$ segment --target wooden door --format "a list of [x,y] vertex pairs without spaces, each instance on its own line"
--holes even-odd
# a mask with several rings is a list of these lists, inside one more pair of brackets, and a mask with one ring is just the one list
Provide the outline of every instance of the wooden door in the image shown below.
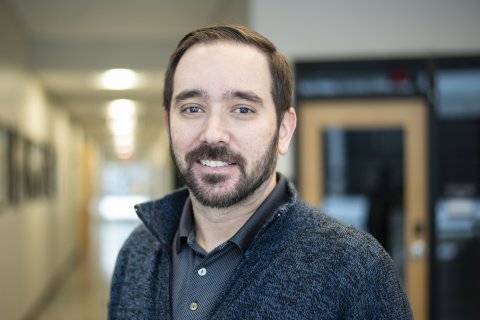
[[299,129],[300,133],[299,146],[299,185],[301,194],[306,202],[314,206],[322,205],[325,194],[325,183],[324,164],[325,158],[324,137],[321,133],[333,127],[351,130],[378,130],[393,129],[402,131],[403,137],[404,190],[403,191],[404,224],[403,246],[404,260],[403,273],[404,284],[411,303],[416,320],[428,320],[428,304],[429,300],[428,291],[428,238],[427,161],[427,109],[423,101],[419,99],[353,99],[349,100],[308,101],[299,105]]

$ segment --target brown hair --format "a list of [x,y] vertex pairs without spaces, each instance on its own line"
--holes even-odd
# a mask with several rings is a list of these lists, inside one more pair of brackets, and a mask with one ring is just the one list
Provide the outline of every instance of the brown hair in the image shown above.
[[284,55],[277,51],[272,42],[260,34],[245,27],[236,25],[219,25],[198,29],[187,34],[179,43],[172,55],[166,72],[163,95],[163,104],[167,111],[170,107],[173,93],[173,80],[177,65],[182,57],[189,48],[198,43],[206,43],[216,41],[228,41],[250,45],[262,51],[266,56],[268,60],[272,81],[272,86],[271,91],[277,114],[277,123],[280,123],[283,113],[291,107],[292,99],[292,76],[290,67],[287,60]]

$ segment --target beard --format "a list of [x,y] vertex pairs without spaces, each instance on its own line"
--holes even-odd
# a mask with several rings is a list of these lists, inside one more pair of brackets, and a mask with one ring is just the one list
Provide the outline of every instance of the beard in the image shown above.
[[[278,133],[277,131],[270,142],[266,151],[254,164],[248,173],[245,168],[246,164],[245,159],[238,153],[233,152],[226,146],[220,146],[208,144],[203,144],[189,152],[185,156],[185,167],[181,164],[174,152],[170,136],[170,152],[178,173],[184,181],[193,195],[202,205],[213,208],[227,208],[241,202],[249,197],[269,179],[273,174],[276,167],[278,139]],[[204,174],[200,176],[196,176],[192,168],[194,163],[204,159],[212,159],[225,162],[236,165],[240,170],[240,178],[231,189],[221,187],[228,180],[229,176],[221,173]],[[213,191],[214,187],[215,188],[223,191]]]

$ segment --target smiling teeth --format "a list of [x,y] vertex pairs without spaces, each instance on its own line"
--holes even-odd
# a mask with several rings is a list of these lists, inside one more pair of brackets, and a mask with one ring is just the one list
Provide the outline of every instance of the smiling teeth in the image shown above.
[[212,167],[222,167],[230,165],[228,164],[230,163],[220,161],[202,160],[200,160],[200,163],[205,166]]

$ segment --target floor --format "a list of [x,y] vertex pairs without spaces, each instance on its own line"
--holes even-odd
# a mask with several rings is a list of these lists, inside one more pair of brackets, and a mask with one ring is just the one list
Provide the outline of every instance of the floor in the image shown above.
[[46,307],[34,320],[98,320],[107,318],[107,306],[109,293],[110,281],[118,251],[128,235],[138,223],[138,221],[123,221],[121,222],[105,222],[97,224],[92,228],[91,249],[87,257],[78,265],[75,268],[60,287]]

